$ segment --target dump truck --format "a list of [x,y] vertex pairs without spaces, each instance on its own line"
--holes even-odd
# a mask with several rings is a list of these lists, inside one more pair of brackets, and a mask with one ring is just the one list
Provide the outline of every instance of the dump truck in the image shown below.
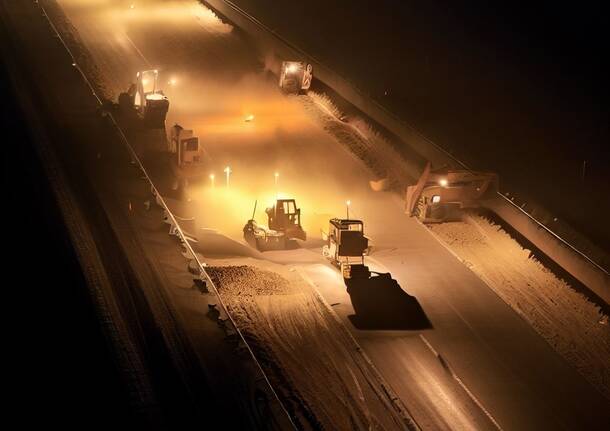
[[442,169],[432,170],[429,162],[425,168],[417,183],[407,188],[405,212],[410,216],[416,217],[425,223],[435,223],[461,219],[463,209],[479,208],[482,202],[494,196],[498,190],[498,176],[494,173],[465,170],[458,170]]
[[313,78],[313,65],[299,61],[283,61],[280,72],[279,85],[284,92],[291,94],[299,94],[309,89]]
[[279,250],[284,250],[290,245],[291,241],[298,239],[306,241],[306,234],[301,225],[301,210],[297,207],[294,199],[277,199],[274,205],[266,209],[266,213],[268,218],[268,227],[260,225],[256,222],[255,218],[257,203],[256,201],[251,219],[249,219],[243,229],[244,238],[248,244],[260,251]]

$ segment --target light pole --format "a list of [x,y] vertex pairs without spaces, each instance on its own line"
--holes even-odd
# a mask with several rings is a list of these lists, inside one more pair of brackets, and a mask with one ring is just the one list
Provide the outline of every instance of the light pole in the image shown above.
[[279,172],[275,172],[274,175],[274,182],[276,189],[278,185]]
[[224,170],[224,171],[226,174],[226,185],[227,189],[229,187],[230,175],[232,172],[232,171],[230,167],[231,166],[227,166]]
[[351,204],[351,200],[347,200],[346,203],[346,210],[347,220],[349,220],[349,209]]
[[209,176],[211,183],[211,187],[214,188],[215,186],[215,174],[213,173],[209,175]]

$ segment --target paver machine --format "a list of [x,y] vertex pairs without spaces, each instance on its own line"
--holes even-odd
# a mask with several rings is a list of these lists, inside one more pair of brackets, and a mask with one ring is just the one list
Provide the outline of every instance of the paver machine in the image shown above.
[[354,279],[367,279],[371,277],[371,272],[364,262],[364,256],[368,253],[369,240],[364,234],[364,228],[362,220],[332,218],[329,222],[329,231],[327,234],[327,244],[323,246],[322,253],[334,265],[340,269],[345,280]]
[[136,84],[129,89],[128,94],[132,98],[133,104],[143,122],[145,127],[153,129],[161,129],[165,128],[165,121],[169,106],[169,100],[157,86],[158,76],[158,70],[138,71]]
[[243,229],[244,238],[246,242],[260,251],[279,250],[283,250],[287,248],[291,241],[298,239],[306,241],[306,234],[301,225],[301,210],[297,207],[294,199],[277,199],[274,205],[266,209],[266,213],[268,217],[268,228],[257,224],[254,218],[256,211],[257,203],[255,202],[252,218],[247,222]]

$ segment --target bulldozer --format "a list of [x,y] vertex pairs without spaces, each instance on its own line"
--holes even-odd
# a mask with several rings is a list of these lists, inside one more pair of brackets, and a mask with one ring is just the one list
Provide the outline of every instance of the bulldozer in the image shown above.
[[432,170],[429,162],[416,184],[408,187],[406,193],[406,205],[405,212],[410,216],[416,217],[424,223],[437,223],[454,220],[459,220],[464,209],[481,207],[481,202],[494,196],[498,190],[498,176],[494,173],[444,169]]
[[311,64],[298,61],[284,61],[282,64],[280,73],[279,84],[280,88],[285,92],[291,94],[299,94],[309,89],[313,78],[313,67]]
[[268,228],[257,224],[255,218],[257,202],[255,204],[252,217],[246,224],[243,229],[244,238],[248,244],[260,251],[280,250],[284,250],[289,246],[290,242],[298,239],[306,241],[306,234],[301,225],[301,213],[294,199],[277,199],[274,205],[266,209],[266,213],[268,218]]
[[158,70],[137,71],[136,78],[136,83],[131,85],[128,90],[119,96],[119,105],[123,110],[128,112],[135,109],[138,116],[146,129],[164,129],[166,116],[169,108],[169,100],[157,86],[158,78]]
[[367,279],[371,277],[371,272],[364,261],[364,256],[367,254],[369,246],[369,240],[364,234],[364,225],[362,220],[333,218],[329,220],[329,231],[326,235],[327,244],[323,246],[322,250],[323,256],[327,258],[333,265],[340,269],[345,280],[356,279]]

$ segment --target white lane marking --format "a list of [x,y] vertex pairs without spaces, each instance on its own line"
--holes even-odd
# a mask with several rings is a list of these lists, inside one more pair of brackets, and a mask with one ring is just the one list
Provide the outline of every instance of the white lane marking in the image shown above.
[[419,334],[420,337],[425,344],[431,351],[437,358],[439,355],[438,353],[428,341],[423,335],[424,334]]
[[431,344],[424,336],[423,334],[419,334],[420,338],[428,348],[439,360],[444,368],[448,370],[452,377],[458,384],[466,393],[470,398],[481,410],[493,424],[498,430],[503,431],[502,427],[499,424],[487,409],[483,405],[478,399],[469,389],[457,374],[453,370],[447,361],[447,360],[442,357]]

